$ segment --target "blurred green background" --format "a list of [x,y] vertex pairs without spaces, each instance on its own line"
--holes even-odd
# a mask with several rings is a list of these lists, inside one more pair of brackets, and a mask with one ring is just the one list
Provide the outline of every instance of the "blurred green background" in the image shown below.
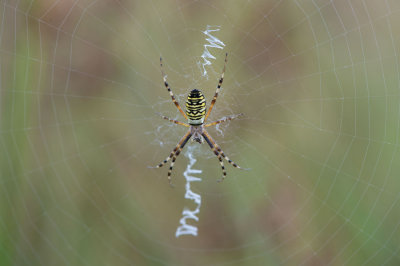
[[[0,6],[0,70],[1,94],[0,146],[0,265],[400,265],[400,158],[399,149],[400,127],[400,70],[399,66],[400,28],[400,1],[153,1],[70,0],[2,1]],[[230,53],[222,91],[210,118],[215,120],[227,115],[245,113],[242,118],[208,130],[228,156],[248,171],[240,171],[226,164],[228,175],[223,183],[214,182],[222,176],[218,161],[206,145],[190,143],[184,149],[192,148],[197,161],[193,168],[202,170],[202,182],[191,183],[193,191],[201,195],[202,202],[198,221],[186,221],[198,228],[198,236],[174,237],[184,208],[194,209],[196,204],[184,198],[185,181],[182,175],[189,161],[184,153],[177,159],[172,176],[176,188],[170,189],[167,180],[168,164],[160,169],[149,169],[167,156],[185,132],[185,128],[171,124],[157,116],[156,112],[184,121],[163,86],[158,57],[163,56],[168,81],[182,106],[189,89],[200,88],[210,103],[221,72],[225,52]],[[209,77],[201,76],[207,25],[219,26],[220,31],[211,33],[226,45],[224,49],[208,48],[215,58],[207,69]]]

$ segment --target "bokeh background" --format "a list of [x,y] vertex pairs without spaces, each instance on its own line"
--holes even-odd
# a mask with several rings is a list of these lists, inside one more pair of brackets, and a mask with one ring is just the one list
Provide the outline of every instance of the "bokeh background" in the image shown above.
[[[1,98],[0,145],[0,265],[400,265],[400,90],[399,48],[400,44],[400,2],[391,0],[196,1],[42,0],[2,0],[0,6],[0,94]],[[227,115],[245,113],[242,118],[209,130],[228,156],[250,171],[240,171],[227,164],[228,178],[222,183],[215,182],[222,174],[218,161],[206,145],[190,142],[184,150],[191,149],[197,161],[193,168],[201,170],[201,182],[192,183],[192,188],[202,199],[198,221],[187,221],[198,228],[198,236],[174,237],[184,208],[194,209],[196,204],[184,198],[185,180],[182,175],[189,161],[183,153],[177,160],[172,177],[176,188],[170,188],[167,181],[168,165],[160,169],[149,169],[166,157],[186,130],[160,118],[155,112],[183,121],[163,86],[158,57],[163,57],[168,80],[181,104],[191,88],[200,88],[210,103],[222,68],[225,51],[230,53],[222,91],[211,116],[212,121]],[[207,36],[203,33],[208,25],[220,27],[213,35],[225,44],[224,49],[208,48],[215,59],[207,68],[208,76],[203,76],[201,64]]]

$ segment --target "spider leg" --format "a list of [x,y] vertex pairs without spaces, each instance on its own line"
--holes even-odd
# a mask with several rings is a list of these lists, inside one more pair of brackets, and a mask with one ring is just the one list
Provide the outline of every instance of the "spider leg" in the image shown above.
[[159,115],[164,119],[174,123],[180,125],[187,127],[189,127],[189,125],[185,123],[172,119],[163,115],[159,113],[155,113]]
[[219,182],[220,182],[224,180],[227,174],[225,168],[224,163],[223,165],[223,160],[220,155],[219,153],[217,156],[219,161],[220,161],[221,168],[223,173],[223,177],[220,179],[216,181]]
[[178,155],[174,155],[171,162],[168,172],[168,181],[170,185],[172,185],[171,176],[173,167],[176,159]]
[[187,115],[185,113],[182,109],[179,104],[175,98],[175,97],[167,81],[166,75],[164,73],[163,68],[162,59],[160,56],[160,66],[164,84],[170,95],[173,102],[180,112],[184,117],[186,119],[188,119]]
[[183,147],[190,138],[192,135],[191,131],[189,129],[188,131],[182,138],[170,154],[167,158],[156,166],[154,167],[148,167],[151,168],[160,168],[171,159],[173,158],[178,150],[183,148]]
[[235,119],[243,115],[243,113],[241,113],[239,114],[226,117],[223,118],[214,122],[204,125],[204,127],[214,126],[215,125],[228,121]]
[[217,181],[219,182],[223,181],[226,176],[226,174],[222,160],[221,156],[226,160],[232,165],[237,168],[242,169],[240,166],[235,163],[225,155],[223,151],[208,133],[204,128],[202,134],[203,137],[209,145],[212,150],[216,156],[217,156],[220,161],[221,167],[223,171],[223,178]]
[[210,104],[210,106],[205,117],[204,122],[206,122],[208,117],[209,116],[218,96],[221,86],[223,82],[225,70],[226,68],[227,58],[228,54],[226,53],[225,59],[224,66],[221,76],[218,83],[216,91],[212,100]]
[[186,137],[180,145],[178,149],[175,153],[172,159],[170,167],[168,173],[168,181],[170,185],[172,185],[171,180],[171,175],[174,164],[176,159],[179,155],[186,144],[188,140],[189,140],[192,135],[190,131],[188,132],[190,133],[188,137]]
[[168,181],[170,185],[172,185],[171,180],[171,176],[173,168],[176,158],[177,158],[184,147],[188,140],[188,138],[180,147],[176,152],[172,159],[169,169],[168,174]]

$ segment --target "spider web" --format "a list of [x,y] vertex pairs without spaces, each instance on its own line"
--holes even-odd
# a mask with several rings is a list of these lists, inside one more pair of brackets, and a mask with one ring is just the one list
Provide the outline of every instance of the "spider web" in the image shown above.
[[[398,1],[323,1],[138,1],[29,0],[0,2],[0,95],[1,99],[0,152],[0,265],[142,265],[146,264],[219,265],[398,265],[400,261],[400,214],[399,165],[400,114],[399,89],[400,5]],[[164,120],[155,113],[183,121],[162,83],[158,59],[162,55],[168,80],[181,106],[191,88],[201,89],[210,103],[222,69],[225,51],[229,53],[224,83],[209,121],[244,112],[244,117],[210,129],[210,133],[230,158],[251,171],[240,171],[226,163],[227,179],[219,184],[215,181],[223,175],[218,160],[206,144],[188,143],[184,152],[190,150],[196,161],[192,168],[201,170],[201,182],[191,183],[191,190],[202,197],[198,221],[189,221],[197,230],[197,236],[174,237],[184,208],[195,209],[197,205],[184,198],[186,181],[182,175],[191,160],[182,155],[177,159],[172,176],[175,188],[171,189],[167,181],[168,166],[149,170],[168,155],[187,129]],[[203,60],[204,45],[208,43],[203,32],[208,25],[220,27],[213,35],[226,45],[221,48],[209,48],[211,64],[205,66],[208,77],[204,77]]]

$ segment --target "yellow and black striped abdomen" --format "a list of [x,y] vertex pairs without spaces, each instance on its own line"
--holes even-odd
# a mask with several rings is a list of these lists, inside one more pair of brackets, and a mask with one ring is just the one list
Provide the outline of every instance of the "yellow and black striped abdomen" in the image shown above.
[[199,125],[203,124],[206,110],[206,101],[204,96],[201,91],[197,90],[198,89],[193,89],[189,94],[187,98],[186,105],[186,114],[188,118],[188,123],[191,125]]

